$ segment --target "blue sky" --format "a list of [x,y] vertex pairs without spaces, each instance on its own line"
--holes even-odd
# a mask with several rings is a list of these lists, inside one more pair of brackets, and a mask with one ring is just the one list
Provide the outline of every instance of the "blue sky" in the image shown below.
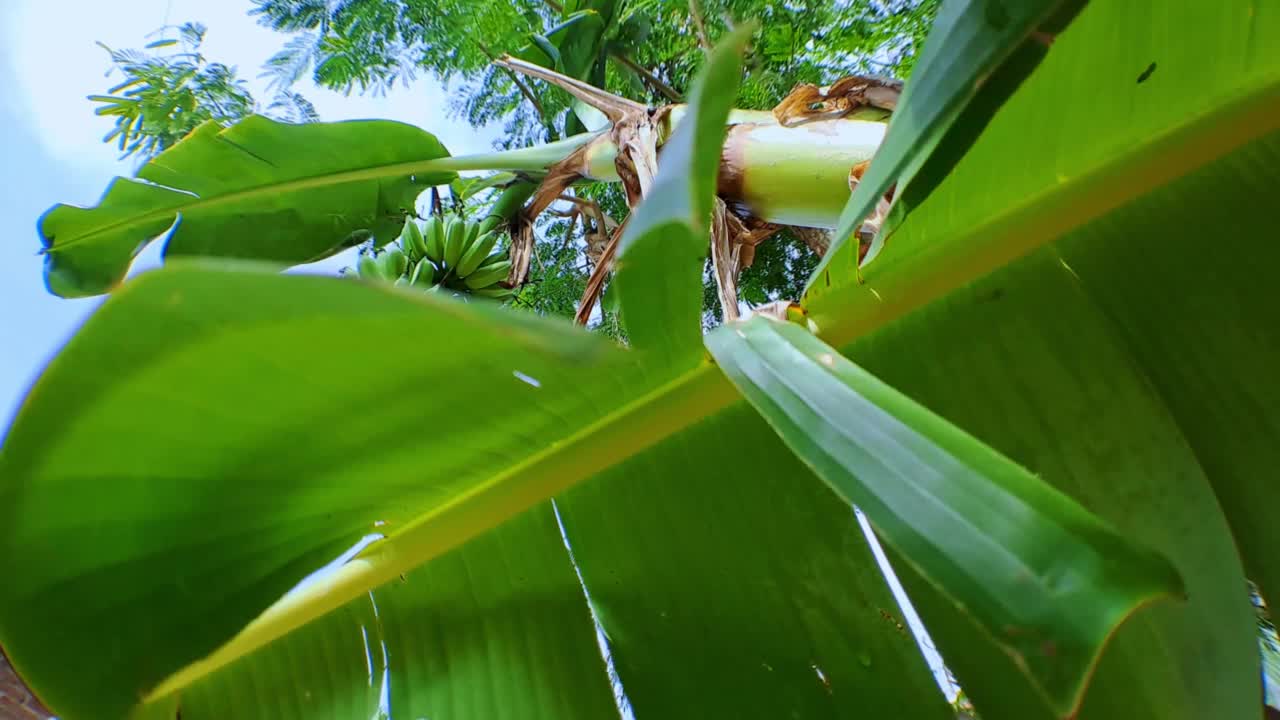
[[[287,37],[256,24],[247,14],[250,0],[122,0],[114,3],[97,0],[0,0],[0,128],[0,177],[4,178],[0,201],[0,371],[0,426],[5,428],[37,372],[95,307],[100,300],[64,300],[49,295],[43,285],[35,222],[40,213],[56,202],[94,204],[112,175],[132,173],[133,161],[119,161],[115,149],[100,142],[113,123],[94,115],[86,94],[103,92],[114,80],[103,76],[109,66],[105,52],[94,43],[99,40],[113,47],[140,47],[152,38],[144,37],[164,25],[194,20],[210,28],[203,49],[209,58],[236,66],[260,99],[268,96],[257,76],[263,61],[281,47]],[[371,117],[409,121],[436,133],[454,154],[488,149],[494,130],[477,131],[446,115],[445,90],[432,80],[420,78],[408,88],[398,87],[383,97],[342,95],[304,84],[299,87],[316,106],[323,120]],[[153,245],[134,268],[156,264],[159,247]]]

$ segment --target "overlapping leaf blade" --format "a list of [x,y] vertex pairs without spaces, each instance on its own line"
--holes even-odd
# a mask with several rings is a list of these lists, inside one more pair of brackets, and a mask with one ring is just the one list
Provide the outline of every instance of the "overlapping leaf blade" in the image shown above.
[[860,369],[799,325],[758,316],[715,330],[706,341],[718,363],[792,450],[843,497],[860,506],[883,537],[954,603],[965,610],[1025,671],[1056,710],[1066,715],[1078,706],[1085,682],[1114,627],[1138,606],[1180,590],[1177,574],[1161,557],[1130,544],[1088,512],[1003,456]]
[[[648,397],[627,355],[604,351],[598,338],[518,316],[502,316],[342,280],[174,268],[141,277],[113,298],[43,380],[6,443],[3,459],[5,530],[0,543],[14,588],[0,604],[0,638],[42,697],[68,716],[119,716],[174,670],[210,651],[299,578],[363,533],[387,534],[343,569],[398,551],[410,555],[423,508],[448,506],[531,455],[566,444],[576,462],[617,463],[635,452],[600,433],[574,447],[571,431],[634,397],[645,406],[617,424],[628,439],[651,444],[732,401],[732,389],[705,364],[676,382],[669,401]],[[819,584],[806,571],[774,578],[775,594],[743,594],[730,587],[706,587],[706,598],[735,602],[739,610],[720,619],[711,608],[701,622],[722,639],[740,635],[739,615],[776,618],[756,634],[768,679],[740,687],[739,705],[800,702],[806,707],[903,706],[939,714],[943,707],[909,638],[884,617],[897,614],[871,566],[848,510],[820,490],[776,529],[791,541],[742,558],[757,578],[796,551],[828,558]],[[180,701],[184,717],[253,706],[270,692],[273,705],[253,710],[284,717],[309,707],[340,715],[380,702],[375,648],[373,690],[360,675],[362,657],[342,659],[357,641],[362,597],[260,649],[247,646],[206,674],[194,674],[138,711],[163,713]],[[506,692],[577,693],[560,685],[574,674],[549,668],[527,683],[507,665],[534,651],[565,657],[572,649],[546,640],[533,651],[517,625],[517,635],[485,632],[483,645],[460,629],[463,657],[486,647],[491,661],[451,671],[444,687],[432,656],[392,648],[392,705],[404,709],[453,707],[460,718],[489,706],[459,699],[467,678],[496,683]],[[729,444],[698,467],[686,449],[703,445],[705,432],[740,440],[744,410],[652,457],[616,465],[617,481],[632,484],[651,475],[655,461],[673,483],[685,472],[718,473],[731,458],[765,478],[780,470],[763,459],[795,464],[757,441],[754,460]],[[528,612],[547,622],[568,621],[567,599],[539,615],[542,595],[517,592],[500,605],[486,605],[478,589],[475,607],[444,602],[441,594],[405,618],[406,643],[450,607],[490,629]],[[547,535],[522,535],[505,527],[499,533],[532,554],[508,555],[501,568],[462,549],[472,585],[538,572]],[[690,525],[684,553],[714,563],[722,543],[761,527],[774,502],[761,495],[731,534],[696,548],[699,526]],[[504,500],[469,530],[444,516],[431,530],[458,543],[513,513]],[[859,638],[856,648],[837,642],[797,645],[788,626],[824,635],[831,611],[842,617],[841,638]],[[794,597],[822,603],[827,592],[867,598],[852,607],[842,601],[817,616],[793,608]],[[293,673],[308,679],[280,695],[254,684]],[[544,700],[513,705],[520,718],[556,706],[561,717],[580,716]],[[434,334],[451,338],[447,355],[423,340]],[[827,535],[809,538],[819,506]],[[583,477],[560,462],[561,483]],[[807,686],[777,693],[800,676],[810,677]],[[717,682],[729,687],[742,679],[725,671]],[[654,631],[631,623],[617,636]],[[202,382],[184,387],[177,378],[199,376]],[[93,502],[65,504],[68,492]],[[58,561],[74,545],[74,563]],[[129,333],[131,345],[107,341]],[[496,399],[511,403],[495,416]],[[397,687],[419,696],[398,699]]]
[[431,164],[449,154],[433,135],[411,125],[389,121],[357,121],[292,125],[253,115],[226,129],[211,120],[144,166],[135,179],[117,178],[108,188],[99,204],[89,209],[57,204],[40,218],[39,229],[44,244],[46,283],[54,294],[71,297],[106,293],[123,279],[133,258],[150,240],[167,233],[167,257],[198,255],[256,259],[292,265],[323,258],[362,238],[357,231],[371,232],[386,241],[394,237],[421,189],[453,180],[454,173]]
[[997,111],[1043,59],[1052,40],[1086,4],[1087,0],[1041,0],[1007,3],[978,0],[946,0],[940,10],[916,70],[892,118],[886,139],[870,168],[855,189],[837,225],[832,246],[812,277],[805,294],[817,296],[832,284],[831,272],[840,283],[855,275],[860,252],[853,235],[881,197],[896,182],[895,214],[900,215],[922,202],[960,160]]
[[461,720],[598,720],[616,715],[612,689],[597,645],[595,628],[550,504],[543,504],[497,529],[356,600],[184,690],[180,699],[181,716],[189,720],[305,720],[318,717],[344,718],[445,717]]
[[636,718],[903,718],[940,720],[951,715],[879,571],[850,507],[821,483],[787,449],[753,409],[740,401],[556,498],[575,557],[605,634],[621,685]]
[[[803,302],[810,315],[837,345],[905,314],[1055,238],[1280,127],[1280,56],[1261,50],[1280,37],[1280,14],[1275,7],[1241,0],[1215,5],[1145,1],[1137,3],[1092,2],[1053,44],[1053,49],[929,198],[901,224],[887,249],[863,268],[864,285],[857,282],[851,262],[828,263],[829,272],[817,272]],[[1185,102],[1187,86],[1204,88],[1203,96],[1191,105]]]
[[1125,346],[1175,419],[1217,495],[1248,573],[1272,607],[1280,605],[1280,528],[1271,509],[1280,506],[1280,482],[1275,481],[1274,468],[1280,467],[1280,446],[1267,439],[1280,436],[1280,384],[1273,379],[1280,362],[1280,323],[1275,322],[1280,300],[1271,270],[1280,263],[1280,246],[1269,240],[1275,227],[1269,204],[1280,177],[1280,133],[1273,133],[1214,164],[1062,239],[1054,245],[1096,307],[1115,321]]
[[694,84],[688,113],[662,148],[658,171],[652,187],[634,212],[620,242],[616,282],[629,337],[636,348],[667,355],[673,363],[686,365],[700,356],[701,336],[702,266],[706,255],[721,147],[740,76],[742,55],[753,29],[748,25],[734,31],[715,48]]
[[[118,717],[168,677],[223,645],[303,577],[370,533],[390,537],[366,552],[405,564],[389,578],[542,500],[551,491],[536,491],[526,500],[510,481],[496,502],[514,507],[467,510],[457,502],[492,476],[591,423],[628,398],[614,377],[634,374],[630,360],[605,340],[572,328],[526,316],[338,279],[226,270],[173,269],[144,275],[109,300],[45,373],[25,403],[0,452],[0,562],[9,570],[6,591],[0,594],[0,643],[42,699],[68,717]],[[402,541],[411,522],[432,509],[449,517],[470,513],[471,534],[435,525],[426,533],[434,549],[416,559]],[[241,641],[221,663],[257,646]],[[379,582],[372,580],[348,594],[353,599]],[[383,567],[384,560],[364,560],[358,567]]]
[[[1207,438],[1195,424],[1182,426],[1165,395],[1149,382],[1153,369],[1134,353],[1115,319],[1128,317],[1128,307],[1097,303],[1077,277],[1078,262],[1063,264],[1049,247],[847,347],[856,362],[1019,462],[1134,540],[1155,549],[1173,562],[1186,585],[1186,598],[1145,608],[1119,627],[1097,666],[1077,717],[1083,720],[1194,720],[1201,717],[1258,718],[1260,692],[1256,630],[1232,533],[1237,523],[1215,500],[1212,484],[1258,472],[1259,453],[1239,456],[1229,474],[1214,480],[1194,450]],[[1019,668],[924,580],[912,581],[911,563],[896,558],[896,564],[927,627],[981,715],[994,720],[1065,717],[1018,687]],[[1177,341],[1179,349],[1205,342],[1206,355],[1234,365],[1239,344],[1219,342],[1218,329],[1161,312],[1158,319],[1143,310],[1138,316],[1152,321],[1151,333]],[[1101,234],[1083,231],[1080,242],[1098,265],[1110,267],[1117,242],[1158,247],[1166,241],[1157,233],[1144,240],[1150,212],[1138,212]],[[1232,303],[1266,289],[1275,305],[1275,284],[1258,285],[1263,274],[1242,265],[1210,286],[1209,292]],[[1152,291],[1161,300],[1181,291],[1178,275],[1145,274],[1122,261],[1113,267],[1139,288],[1134,300]],[[1234,432],[1253,433],[1251,405],[1223,402],[1214,417]],[[1150,208],[1185,220],[1201,212],[1183,197]],[[1265,483],[1239,483],[1238,490],[1254,489],[1253,502],[1263,506],[1275,493],[1262,492]],[[1200,389],[1178,388],[1169,396],[1179,404],[1202,397]],[[1245,233],[1228,246],[1243,250],[1263,236]],[[1270,220],[1260,217],[1251,226],[1259,229]],[[1236,334],[1228,323],[1221,340]],[[1158,365],[1175,362],[1161,354]],[[1232,277],[1246,286],[1236,291]]]

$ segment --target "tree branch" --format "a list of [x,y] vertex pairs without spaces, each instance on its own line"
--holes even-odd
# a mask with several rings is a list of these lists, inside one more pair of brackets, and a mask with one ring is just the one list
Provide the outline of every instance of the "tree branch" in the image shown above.
[[574,97],[604,113],[615,124],[625,117],[637,114],[646,114],[648,109],[645,105],[613,94],[582,81],[532,63],[506,55],[493,62],[498,65],[518,73],[543,80],[564,90]]
[[526,100],[530,102],[541,119],[544,126],[553,136],[557,135],[554,125],[541,104],[529,88],[518,75],[509,68],[496,62],[497,58],[493,55],[485,44],[477,40],[476,44],[487,57],[505,72],[517,87]]
[[518,88],[525,99],[529,101],[542,120],[545,127],[553,133],[555,133],[555,128],[551,124],[544,109],[541,104],[529,88],[518,75],[509,69],[504,67],[504,71]]
[[697,4],[697,0],[689,0],[689,8],[691,17],[695,26],[699,43],[705,52],[709,52],[712,48],[708,38],[702,16]]
[[624,54],[616,51],[611,51],[610,55],[613,59],[638,76],[656,92],[672,102],[678,102],[682,99],[679,93],[645,68],[634,61]]

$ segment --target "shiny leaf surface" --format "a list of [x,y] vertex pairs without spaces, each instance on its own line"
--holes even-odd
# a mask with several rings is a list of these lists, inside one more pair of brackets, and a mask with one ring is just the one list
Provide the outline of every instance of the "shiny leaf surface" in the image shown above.
[[877,567],[850,507],[815,478],[785,447],[752,408],[740,401],[576,488],[558,500],[575,557],[608,640],[620,683],[637,718],[788,718],[906,717],[924,720],[949,718],[949,712]]
[[1044,58],[1055,35],[1063,30],[1086,4],[1087,0],[1036,0],[1008,3],[979,0],[946,0],[939,11],[919,62],[891,120],[885,142],[850,198],[836,227],[832,246],[817,269],[807,292],[820,292],[826,285],[815,283],[832,263],[838,269],[851,262],[856,265],[860,252],[853,235],[884,193],[896,184],[895,211],[902,214],[925,199],[966,152],[1000,107]]
[[186,689],[181,696],[182,719],[304,720],[317,717],[350,718],[440,717],[481,720],[596,720],[617,715],[612,692],[589,611],[550,504],[545,503],[493,531],[354,601]]
[[[0,602],[0,643],[46,704],[69,716],[117,716],[179,669],[219,648],[297,582],[368,534],[387,535],[343,570],[360,570],[345,599],[354,598],[550,495],[538,489],[526,501],[510,481],[496,498],[477,490],[530,453],[591,424],[623,397],[613,377],[631,364],[605,340],[562,324],[389,287],[332,278],[179,267],[143,275],[105,303],[35,385],[0,452],[0,562],[13,573]],[[194,678],[246,653],[307,617],[307,604],[277,613],[259,634],[243,635]],[[415,535],[407,528],[415,519],[429,526]]]
[[1132,545],[1070,499],[1054,491],[1023,468],[872,376],[797,324],[757,316],[717,329],[707,339],[709,350],[734,383],[799,457],[844,498],[860,507],[883,538],[1007,652],[1058,712],[1069,715],[1079,703],[1086,680],[1114,627],[1139,606],[1181,591],[1176,573],[1161,557]]
[[[1107,521],[1132,541],[1152,547],[1173,562],[1185,584],[1185,599],[1145,607],[1119,627],[1094,671],[1080,711],[1071,717],[1039,701],[1017,683],[1021,670],[967,618],[914,574],[906,557],[895,562],[926,625],[982,717],[997,720],[1075,717],[1085,720],[1193,720],[1204,717],[1258,719],[1261,693],[1256,631],[1231,533],[1236,523],[1220,509],[1209,474],[1194,450],[1198,434],[1181,425],[1114,323],[1072,272],[1081,270],[1047,248],[851,345],[851,356],[880,377],[1015,460]],[[1144,223],[1132,223],[1108,237],[1096,235],[1086,244],[1098,260],[1114,257],[1113,245],[1143,236]],[[1190,339],[1177,315],[1163,315],[1161,337]],[[1148,289],[1158,283],[1164,297],[1179,290],[1157,274],[1139,282],[1127,281]],[[1224,421],[1246,433],[1248,413]],[[1198,212],[1184,203],[1180,212]],[[1245,281],[1252,271],[1235,275]]]
[[[807,289],[804,305],[826,335],[839,344],[903,315],[1069,231],[1118,208],[1280,127],[1280,55],[1263,51],[1280,38],[1280,7],[1243,0],[1213,4],[1093,1],[1055,42],[1045,60],[1001,109],[970,150],[932,194],[903,221],[876,259],[862,267],[863,285],[855,274],[856,247],[832,252]],[[1197,100],[1187,103],[1188,87],[1202,88]]]

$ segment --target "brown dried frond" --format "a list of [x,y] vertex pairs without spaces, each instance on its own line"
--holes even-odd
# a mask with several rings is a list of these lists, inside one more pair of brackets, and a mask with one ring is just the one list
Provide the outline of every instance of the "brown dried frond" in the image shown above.
[[854,75],[845,77],[828,87],[822,88],[808,83],[797,85],[773,110],[773,114],[781,125],[789,127],[809,122],[843,117],[863,108],[877,108],[891,112],[895,109],[903,87],[901,81],[873,76]]
[[724,322],[730,322],[739,319],[737,282],[740,270],[740,252],[741,246],[734,240],[745,233],[745,227],[728,209],[725,203],[716,197],[711,224],[710,253],[718,296],[722,309]]
[[613,229],[602,249],[599,257],[587,282],[585,290],[575,317],[575,322],[582,326],[586,325],[603,289],[605,281],[613,268],[618,244],[627,224],[629,217]]
[[515,224],[510,252],[512,266],[507,281],[510,287],[519,287],[527,277],[535,240],[533,230],[533,222],[575,182],[585,177],[587,152],[591,145],[580,147],[560,162],[552,166]]

